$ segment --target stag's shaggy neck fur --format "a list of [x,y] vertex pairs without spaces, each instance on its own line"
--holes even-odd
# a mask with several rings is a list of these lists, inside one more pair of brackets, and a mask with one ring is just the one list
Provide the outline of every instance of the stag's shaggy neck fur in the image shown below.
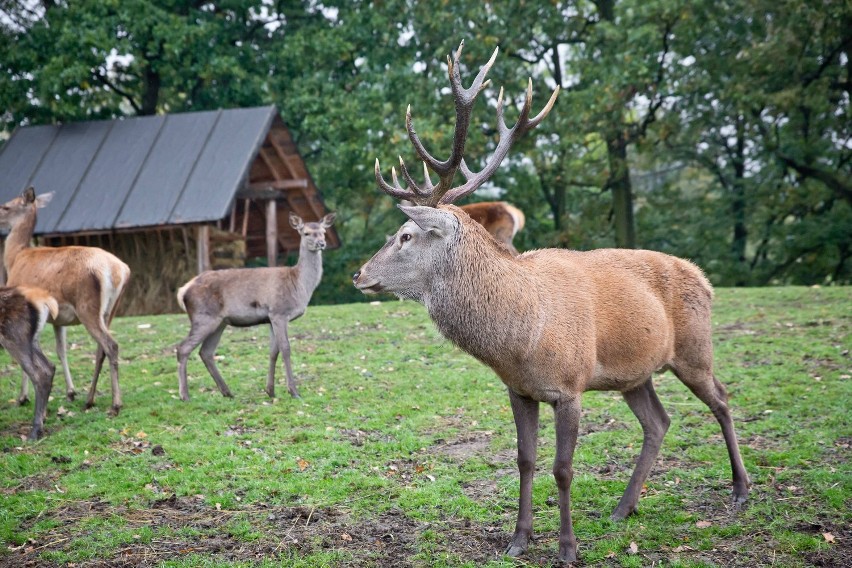
[[[544,318],[544,314],[538,314],[539,300],[535,281],[523,271],[505,246],[492,238],[485,229],[457,207],[449,205],[439,207],[455,214],[460,221],[460,229],[448,245],[447,261],[436,265],[430,293],[422,299],[431,317],[443,335],[485,363],[493,367],[509,352],[521,358],[528,352],[532,341],[527,325],[518,325],[519,322],[529,323],[534,319]],[[523,295],[515,292],[524,289]]]

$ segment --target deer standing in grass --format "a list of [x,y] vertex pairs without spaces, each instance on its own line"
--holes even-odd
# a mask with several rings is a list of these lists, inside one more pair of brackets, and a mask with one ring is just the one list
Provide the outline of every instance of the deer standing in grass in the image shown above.
[[[130,268],[112,254],[99,248],[79,246],[51,247],[30,247],[37,216],[37,209],[45,206],[52,197],[52,193],[36,195],[31,186],[20,196],[0,206],[0,228],[11,229],[5,241],[4,261],[8,286],[29,286],[42,288],[58,302],[58,314],[50,318],[55,333],[57,354],[63,367],[67,398],[72,401],[76,393],[68,365],[66,351],[66,326],[82,324],[97,343],[94,373],[85,408],[94,406],[98,378],[105,358],[109,358],[112,392],[112,406],[109,414],[117,415],[122,406],[118,366],[119,347],[108,330],[130,276]],[[27,401],[27,382],[24,376],[19,402]]]
[[287,332],[288,323],[304,314],[313,292],[320,282],[322,275],[322,250],[326,248],[325,232],[333,225],[335,214],[331,213],[324,216],[320,222],[303,222],[299,216],[291,213],[289,219],[291,226],[299,232],[301,238],[298,263],[292,267],[247,268],[207,271],[195,277],[178,290],[177,299],[179,304],[189,315],[191,326],[188,336],[177,349],[180,398],[185,401],[189,400],[186,369],[188,356],[201,343],[200,356],[223,396],[233,396],[215,364],[215,351],[226,326],[248,327],[267,323],[271,324],[269,366],[266,389],[268,396],[274,397],[274,374],[279,352],[283,358],[287,377],[288,391],[294,397],[299,397],[291,367],[290,344]]
[[513,238],[525,225],[525,216],[521,210],[507,202],[499,201],[477,202],[459,207],[474,220],[483,226],[497,240],[505,244],[513,254],[517,255],[518,251],[513,244]]
[[[556,426],[556,456],[553,469],[560,499],[559,561],[570,562],[577,559],[577,545],[571,522],[570,491],[583,392],[591,389],[620,391],[643,428],[644,438],[637,465],[611,518],[621,520],[635,511],[640,494],[670,421],[653,388],[652,373],[669,369],[710,409],[721,426],[733,471],[733,498],[736,505],[746,502],[749,482],[739,451],[725,388],[713,375],[711,310],[712,288],[699,268],[687,261],[653,251],[608,249],[585,252],[551,249],[531,251],[514,257],[453,202],[475,190],[494,172],[515,140],[542,121],[555,103],[558,87],[541,113],[530,119],[532,85],[530,80],[525,103],[515,126],[508,128],[503,119],[503,90],[497,101],[499,141],[492,157],[480,172],[471,172],[462,157],[474,99],[485,86],[484,78],[497,53],[481,69],[469,89],[462,87],[459,68],[460,47],[448,65],[457,118],[451,156],[442,162],[427,153],[412,127],[410,106],[406,118],[408,135],[421,160],[441,178],[436,186],[428,177],[418,186],[402,162],[400,166],[407,186],[401,186],[393,169],[393,184],[384,181],[377,160],[375,172],[378,187],[395,198],[411,200],[419,205],[400,208],[410,220],[354,276],[354,285],[365,293],[388,292],[423,303],[442,335],[493,369],[507,386],[517,431],[520,496],[516,528],[506,553],[514,557],[526,552],[532,533],[532,482],[535,464],[540,402],[553,406]],[[460,169],[466,181],[453,188],[453,176]]]
[[21,287],[0,287],[0,345],[8,351],[11,356],[31,379],[34,385],[36,398],[34,412],[33,426],[29,436],[29,440],[36,440],[42,436],[48,401],[56,368],[45,356],[38,345],[38,337],[49,317],[56,318],[59,309],[57,301],[41,289]]

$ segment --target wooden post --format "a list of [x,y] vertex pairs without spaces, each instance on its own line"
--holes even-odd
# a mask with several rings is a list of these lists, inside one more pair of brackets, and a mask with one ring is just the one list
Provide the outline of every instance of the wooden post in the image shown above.
[[277,225],[277,203],[274,199],[270,199],[267,203],[266,220],[266,238],[267,248],[268,266],[272,267],[276,266],[278,251],[277,242],[278,238]]
[[200,273],[210,269],[209,246],[209,225],[199,225],[197,228],[197,263],[198,273]]
[[244,199],[244,209],[242,223],[242,228],[241,232],[244,239],[247,235],[247,231],[248,227],[249,216],[251,201],[250,199]]

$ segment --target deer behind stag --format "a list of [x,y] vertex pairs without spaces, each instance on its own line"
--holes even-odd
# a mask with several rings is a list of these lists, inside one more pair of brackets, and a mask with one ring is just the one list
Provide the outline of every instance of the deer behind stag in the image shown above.
[[[503,91],[498,96],[496,113],[499,138],[494,154],[480,172],[470,170],[462,157],[474,99],[489,83],[484,79],[498,52],[481,68],[469,89],[461,85],[459,61],[463,43],[447,65],[456,108],[456,124],[450,158],[442,162],[427,152],[413,128],[410,107],[405,115],[409,138],[423,163],[427,178],[418,185],[401,160],[400,166],[406,185],[401,185],[393,168],[391,184],[384,180],[376,160],[375,179],[384,193],[418,204],[399,207],[410,220],[353,276],[355,286],[366,293],[388,292],[423,303],[441,334],[493,369],[507,386],[517,431],[520,492],[516,529],[505,553],[513,557],[525,553],[532,535],[532,482],[535,465],[540,402],[548,403],[555,410],[556,454],[553,469],[560,500],[559,560],[569,562],[577,559],[577,544],[571,522],[570,489],[574,473],[573,455],[578,436],[582,392],[589,390],[620,391],[643,428],[644,439],[636,467],[611,518],[622,519],[633,513],[670,421],[653,388],[652,373],[670,369],[710,409],[721,426],[732,468],[734,503],[746,502],[749,480],[740,455],[724,386],[714,377],[711,332],[712,288],[700,269],[688,261],[653,251],[608,249],[585,252],[550,249],[533,251],[514,256],[453,203],[477,189],[497,168],[515,140],[540,123],[555,105],[558,87],[540,114],[530,119],[532,81],[528,83],[526,99],[515,126],[508,128],[503,119]],[[452,186],[458,169],[466,180],[462,185]],[[434,185],[426,166],[440,177]]]

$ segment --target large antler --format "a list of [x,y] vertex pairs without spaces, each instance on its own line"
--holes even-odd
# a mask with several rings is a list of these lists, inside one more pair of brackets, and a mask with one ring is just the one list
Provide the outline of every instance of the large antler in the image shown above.
[[[456,120],[452,152],[447,160],[439,161],[427,152],[415,131],[412,122],[410,104],[406,112],[406,126],[410,140],[423,163],[425,180],[421,186],[416,183],[400,156],[400,170],[406,183],[405,188],[399,183],[395,167],[391,171],[393,185],[382,178],[378,158],[375,165],[376,182],[382,190],[395,198],[409,200],[417,204],[434,207],[440,204],[452,203],[476,190],[496,171],[512,144],[544,119],[552,108],[560,90],[557,86],[543,110],[530,120],[532,92],[532,81],[529,79],[524,105],[516,124],[511,128],[507,127],[503,118],[503,88],[499,93],[497,107],[499,142],[490,160],[480,172],[472,172],[465,163],[463,156],[473,105],[477,96],[491,81],[484,78],[497,57],[497,48],[491,58],[480,70],[470,87],[466,89],[461,84],[459,59],[464,45],[463,40],[453,58],[447,57],[449,78],[456,108]],[[466,180],[462,186],[452,187],[453,179],[459,168]],[[433,186],[429,172],[429,168],[436,173],[441,181]]]

